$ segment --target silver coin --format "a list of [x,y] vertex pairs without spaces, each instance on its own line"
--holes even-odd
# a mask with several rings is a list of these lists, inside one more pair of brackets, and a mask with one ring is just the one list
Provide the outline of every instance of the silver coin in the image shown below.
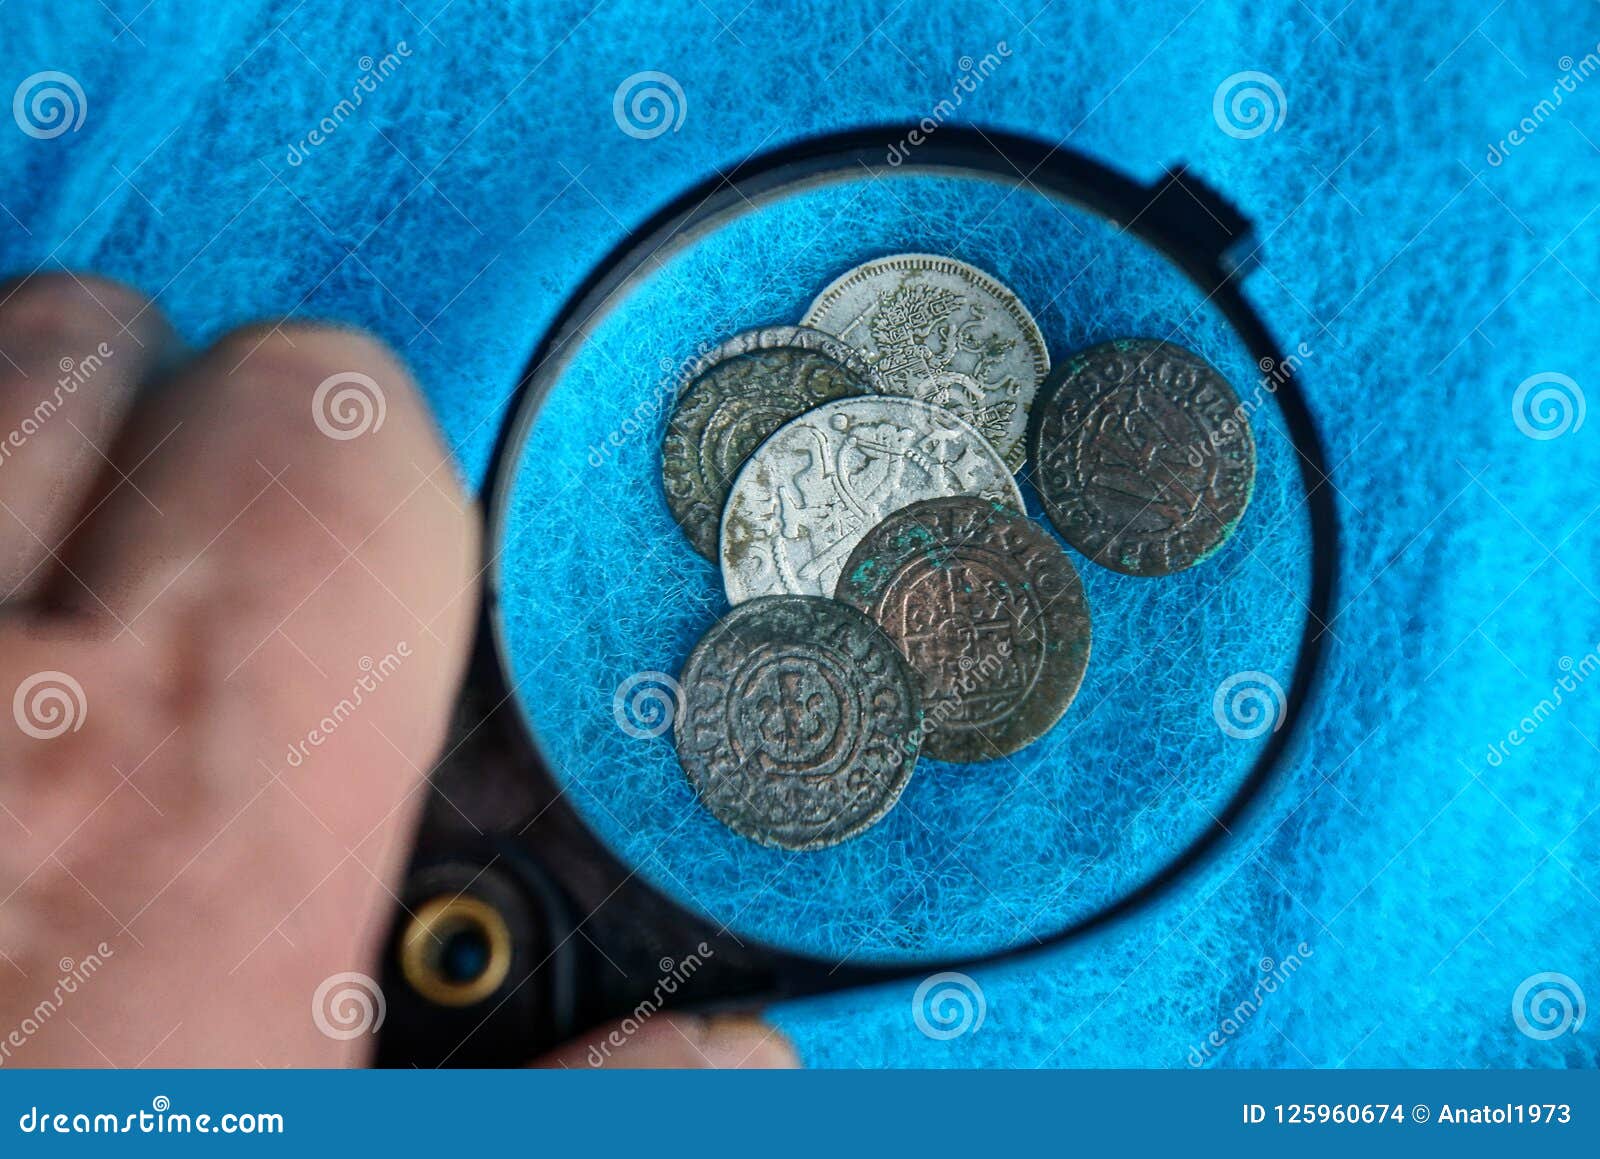
[[863,352],[887,392],[916,398],[950,409],[979,430],[1013,472],[1023,466],[1029,414],[1036,389],[1049,371],[1049,357],[1039,326],[1014,293],[993,277],[966,263],[939,255],[899,254],[870,261],[845,273],[821,292],[804,314],[804,324],[836,335]]
[[836,338],[805,327],[783,326],[747,331],[733,337],[697,362],[669,421],[662,449],[662,477],[669,508],[695,550],[710,560],[716,560],[720,519],[734,475],[747,456],[773,431],[797,416],[831,399],[868,393],[872,374],[859,354]]
[[896,802],[915,768],[922,716],[918,680],[895,646],[867,616],[847,605],[819,597],[779,596],[743,603],[720,620],[696,646],[682,672],[683,708],[674,725],[679,762],[705,807],[731,830],[762,844],[795,851],[836,845],[875,824]]
[[990,499],[1022,511],[1022,501],[1011,473],[979,433],[952,413],[921,401],[893,396],[869,396],[828,402],[780,428],[749,456],[734,482],[721,524],[720,561],[726,594],[731,604],[771,594],[832,595],[847,558],[864,535],[891,513],[920,500],[961,495]]

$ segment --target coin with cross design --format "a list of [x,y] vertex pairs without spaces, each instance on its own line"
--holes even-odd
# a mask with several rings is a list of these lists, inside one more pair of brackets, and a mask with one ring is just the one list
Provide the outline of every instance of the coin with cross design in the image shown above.
[[805,596],[771,596],[744,602],[725,616],[696,645],[681,675],[685,705],[674,726],[679,762],[704,806],[728,828],[758,843],[790,850],[810,850],[835,845],[870,828],[892,808],[910,778],[917,758],[922,714],[918,680],[892,641],[861,611],[829,599]]
[[1060,545],[1046,530],[1017,511],[996,503],[956,496],[919,502],[890,515],[860,542],[844,567],[836,598],[868,612],[897,644],[923,680],[924,716],[922,752],[936,759],[967,763],[1008,756],[1036,740],[1057,723],[1075,698],[1086,669],[1092,640],[1089,612],[1079,575]]

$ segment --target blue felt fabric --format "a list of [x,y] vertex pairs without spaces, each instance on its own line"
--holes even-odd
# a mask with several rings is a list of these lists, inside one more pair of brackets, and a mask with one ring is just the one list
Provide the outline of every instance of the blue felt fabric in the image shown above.
[[[1600,79],[1559,87],[1600,40],[1592,7],[1574,0],[1526,9],[1282,2],[929,6],[705,3],[672,13],[635,3],[213,3],[0,5],[0,89],[48,68],[74,76],[88,101],[80,130],[42,141],[0,123],[0,267],[87,266],[144,285],[197,341],[260,315],[332,316],[374,328],[406,354],[470,475],[478,476],[518,368],[569,290],[626,229],[678,190],[764,146],[856,122],[927,116],[963,69],[1004,41],[1010,54],[956,114],[1089,151],[1144,179],[1182,157],[1251,213],[1267,241],[1249,289],[1286,346],[1308,344],[1305,382],[1330,446],[1346,541],[1331,671],[1300,758],[1266,811],[1217,864],[1155,912],[1084,947],[978,975],[988,1011],[981,1029],[946,1041],[918,1031],[907,986],[792,1005],[777,1016],[815,1065],[1183,1065],[1291,953],[1300,967],[1212,1047],[1206,1065],[1596,1065],[1593,1027],[1543,1041],[1517,1030],[1510,999],[1525,977],[1559,970],[1600,996],[1600,678],[1576,682],[1600,642],[1597,422],[1536,440],[1513,422],[1512,394],[1532,374],[1564,373],[1592,394],[1600,347]],[[646,375],[594,376],[592,392],[553,400],[542,472],[566,471],[574,493],[533,533],[570,539],[570,552],[532,554],[529,573],[598,589],[604,630],[558,649],[540,730],[593,757],[618,741],[593,729],[620,674],[676,662],[718,605],[710,571],[671,541],[641,457],[592,469],[571,434],[610,430],[683,350],[633,347]],[[693,819],[647,871],[713,911],[733,901],[763,933],[799,944],[872,925],[849,854],[763,894],[749,874],[782,872]],[[1159,751],[1198,768],[1208,706],[1181,696],[1273,649],[1287,593],[1244,555],[1239,577],[1186,642],[1216,668],[1178,664]],[[683,806],[681,785],[651,773],[651,758],[620,750],[566,770],[607,836],[622,845]],[[1013,907],[1065,824],[1042,794],[969,869]],[[1111,683],[1163,613],[1106,575],[1085,575],[1105,617],[1092,679]],[[688,101],[679,130],[645,141],[620,131],[611,104],[619,81],[645,69],[674,76]],[[1275,77],[1287,105],[1277,130],[1243,139],[1221,131],[1212,103],[1223,78],[1249,69]],[[1111,300],[1115,280],[1076,289],[1055,308],[1055,353],[1143,319]],[[1122,729],[1140,706],[1111,697],[1109,724],[1062,741],[1085,769],[1121,768],[1152,734]],[[953,877],[921,899],[917,927],[968,945],[996,937],[993,917],[974,919]],[[1128,871],[1218,786],[1192,787],[1117,848]],[[404,40],[400,64],[321,145],[304,145],[364,71]],[[986,261],[1033,293],[1039,258],[1019,233],[1015,256]],[[757,322],[791,315],[813,286],[772,287]],[[948,845],[951,822],[933,813],[941,834],[896,848],[903,869]],[[1302,559],[1292,538],[1260,544],[1291,590]],[[1087,816],[1120,808],[1102,776],[1070,798]],[[553,618],[528,609],[518,630],[534,645]],[[1200,323],[1185,335],[1223,361],[1232,355]],[[1566,669],[1562,705],[1523,727]],[[736,297],[742,273],[728,263],[710,301]],[[644,321],[691,347],[700,335],[656,317]],[[628,529],[605,535],[585,510],[612,511]],[[712,305],[682,294],[678,307],[712,322]],[[1265,503],[1284,464],[1264,461]],[[649,587],[595,583],[596,569]]]

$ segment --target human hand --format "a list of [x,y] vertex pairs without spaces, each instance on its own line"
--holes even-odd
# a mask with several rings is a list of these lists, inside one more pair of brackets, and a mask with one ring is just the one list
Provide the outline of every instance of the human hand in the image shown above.
[[[0,692],[13,707],[0,721],[0,1058],[0,1065],[323,1066],[365,1062],[372,1039],[329,1036],[311,1013],[317,987],[341,972],[375,975],[433,760],[438,756],[473,631],[480,567],[479,519],[405,369],[372,339],[353,332],[287,322],[241,329],[188,358],[154,305],[123,286],[69,273],[0,285]],[[760,1023],[661,1016],[607,1056],[610,1065],[794,1065],[792,1051]],[[583,1066],[588,1043],[573,1043],[542,1061]]]

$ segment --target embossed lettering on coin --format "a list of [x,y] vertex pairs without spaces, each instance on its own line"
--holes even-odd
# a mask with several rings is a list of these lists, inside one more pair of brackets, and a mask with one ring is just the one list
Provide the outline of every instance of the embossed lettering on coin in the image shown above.
[[923,754],[940,760],[971,762],[1009,755],[1038,739],[1059,720],[1076,695],[1087,666],[1091,641],[1089,612],[1078,574],[1057,541],[1028,517],[1003,506],[967,497],[920,501],[888,517],[860,542],[845,567],[836,596],[873,616],[923,678],[924,711]]
[[778,427],[822,402],[868,393],[871,372],[857,352],[834,337],[803,327],[783,326],[746,331],[724,343],[697,363],[668,424],[663,446],[663,481],[669,507],[697,552],[715,561],[720,521],[734,475],[747,456]]
[[681,676],[686,705],[675,726],[679,762],[707,809],[730,829],[758,843],[793,850],[817,849],[843,842],[874,824],[894,805],[909,779],[916,760],[921,711],[918,681],[895,646],[865,614],[835,601],[816,597],[776,596],[742,603],[715,625],[694,649]]
[[1198,356],[1178,346],[1156,340],[1138,339],[1108,342],[1077,354],[1058,370],[1037,408],[1030,442],[1036,482],[1047,515],[1068,542],[1101,565],[1129,575],[1160,576],[1183,570],[1207,558],[1230,537],[1249,504],[1254,485],[1255,447],[1248,420],[1236,394],[1220,373]]
[[1030,313],[1007,287],[979,269],[951,258],[924,254],[901,254],[873,260],[847,272],[823,290],[805,313],[805,324],[837,335],[863,352],[887,391],[940,405],[963,417],[987,438],[1013,472],[1023,465],[1025,434],[1035,391],[1049,370],[1049,358],[1041,332]]
[[722,522],[720,558],[725,588],[730,604],[768,594],[832,595],[846,558],[864,534],[890,513],[923,499],[965,494],[1002,502],[1020,511],[1023,507],[1014,479],[991,447],[975,430],[947,411],[916,400],[891,396],[869,396],[826,403],[782,427],[749,456],[734,482]]

